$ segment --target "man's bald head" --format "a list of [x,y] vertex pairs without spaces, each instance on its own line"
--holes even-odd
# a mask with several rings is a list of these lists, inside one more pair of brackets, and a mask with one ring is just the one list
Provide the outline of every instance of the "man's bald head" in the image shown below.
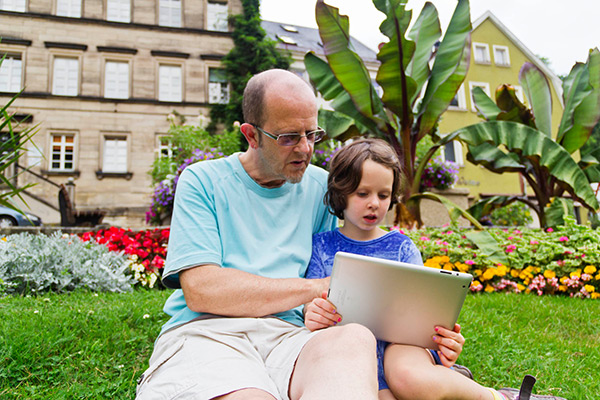
[[305,95],[309,93],[314,100],[314,94],[313,89],[302,79],[290,71],[279,69],[272,69],[260,73],[252,77],[248,82],[244,91],[243,96],[242,109],[245,122],[259,126],[263,126],[267,118],[266,97],[270,90],[275,90],[279,93],[291,93],[300,92]]

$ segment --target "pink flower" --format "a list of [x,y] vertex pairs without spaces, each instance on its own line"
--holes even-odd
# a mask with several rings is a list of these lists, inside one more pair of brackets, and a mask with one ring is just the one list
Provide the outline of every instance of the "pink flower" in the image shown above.
[[521,231],[517,229],[516,228],[513,232],[516,234],[521,234]]
[[508,236],[507,238],[508,240],[512,240],[513,238],[513,236]]
[[422,241],[428,241],[431,239],[427,238],[429,237],[423,236],[419,239]]
[[465,264],[470,265],[472,265],[476,263],[472,260],[467,260],[466,259]]
[[509,253],[514,252],[512,251],[516,250],[516,246],[511,244],[512,245],[508,245],[506,249],[506,252]]
[[559,236],[559,241],[561,242],[565,242],[569,240],[570,239],[566,236],[561,236],[560,238]]
[[531,239],[533,240],[530,241],[530,245],[536,245],[540,243],[536,240]]
[[546,230],[548,233],[552,233],[554,231],[553,228],[549,228]]

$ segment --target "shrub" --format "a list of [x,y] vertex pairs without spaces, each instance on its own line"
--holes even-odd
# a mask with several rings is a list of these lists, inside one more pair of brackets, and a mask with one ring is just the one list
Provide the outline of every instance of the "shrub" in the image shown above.
[[311,163],[319,167],[324,169],[329,170],[329,163],[334,154],[343,146],[342,142],[335,140],[328,140],[323,142],[318,143],[314,150],[312,158]]
[[498,226],[525,226],[531,224],[533,221],[529,207],[525,204],[519,201],[516,201],[506,206],[495,209],[490,215],[489,219],[492,224]]
[[81,241],[76,235],[62,235],[58,232],[49,236],[24,233],[11,235],[0,240],[0,283],[3,287],[2,291],[8,294],[34,294],[48,292],[63,292],[83,288],[96,291],[126,292],[132,289],[133,280],[130,275],[126,258],[123,254],[110,251],[107,247],[94,243]]

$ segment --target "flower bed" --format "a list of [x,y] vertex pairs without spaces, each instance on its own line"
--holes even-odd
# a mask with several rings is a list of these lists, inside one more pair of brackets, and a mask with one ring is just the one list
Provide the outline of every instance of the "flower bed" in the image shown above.
[[128,256],[128,267],[131,271],[135,279],[140,285],[152,288],[156,286],[162,288],[162,284],[160,280],[164,266],[167,248],[167,244],[170,232],[169,228],[138,231],[127,230],[120,228],[112,227],[105,230],[100,230],[96,232],[86,232],[80,235],[83,241],[89,241],[93,240],[97,243],[105,245],[110,251],[122,252]]
[[[508,292],[563,295],[596,299],[600,298],[600,233],[588,227],[575,224],[573,220],[568,220],[566,225],[545,231],[537,229],[489,229],[490,234],[498,240],[508,259],[507,265],[494,263],[466,238],[464,229],[448,228],[425,229],[405,232],[415,243],[421,252],[426,266],[469,273],[474,275],[471,292]],[[93,240],[107,246],[109,250],[122,252],[128,256],[129,268],[140,286],[162,288],[160,281],[166,255],[169,229],[156,229],[136,232],[112,227],[114,228],[81,234],[83,240]]]
[[507,265],[493,262],[471,243],[464,235],[464,230],[450,229],[429,229],[405,232],[415,243],[421,252],[426,266],[469,273],[475,277],[470,290],[476,292],[508,292],[563,295],[596,299],[600,298],[600,233],[587,227],[576,224],[570,219],[566,225],[544,231],[533,229],[490,229],[489,232],[498,240],[508,259]]

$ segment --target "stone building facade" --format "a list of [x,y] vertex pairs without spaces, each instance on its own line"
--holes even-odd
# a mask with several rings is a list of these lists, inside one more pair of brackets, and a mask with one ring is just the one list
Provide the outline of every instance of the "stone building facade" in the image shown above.
[[74,182],[74,201],[77,209],[102,209],[107,211],[105,222],[123,226],[135,227],[144,226],[144,215],[150,204],[152,189],[148,172],[154,159],[170,149],[161,137],[167,133],[169,126],[167,115],[175,111],[191,121],[209,113],[211,103],[227,101],[228,88],[221,75],[220,60],[233,46],[227,15],[242,13],[240,0],[0,0],[0,56],[6,54],[0,73],[0,103],[5,104],[17,91],[24,90],[10,109],[20,120],[29,114],[20,127],[37,125],[38,132],[20,164],[31,170],[20,175],[19,184],[36,183],[24,196],[32,212],[41,216],[45,224],[59,222],[56,184]]

